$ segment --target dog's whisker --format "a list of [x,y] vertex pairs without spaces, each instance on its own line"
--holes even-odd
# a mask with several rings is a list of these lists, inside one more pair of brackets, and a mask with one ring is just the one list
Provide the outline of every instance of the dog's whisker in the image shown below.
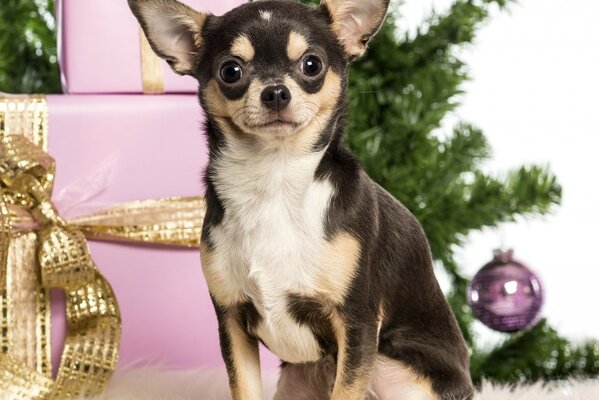
[[246,105],[244,106],[242,106],[238,109],[233,112],[232,119],[233,119],[237,118],[238,114],[239,113],[243,112],[250,108],[250,106]]

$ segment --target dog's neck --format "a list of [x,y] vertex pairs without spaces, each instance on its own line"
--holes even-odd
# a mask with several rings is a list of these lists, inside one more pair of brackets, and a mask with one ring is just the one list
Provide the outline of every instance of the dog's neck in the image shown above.
[[259,138],[237,137],[239,138],[228,138],[225,146],[221,146],[218,155],[211,160],[214,186],[227,205],[233,205],[238,202],[258,201],[262,197],[280,197],[286,202],[299,206],[315,178],[315,174],[324,154],[325,150],[296,154],[288,150],[284,138],[273,141],[265,141]]

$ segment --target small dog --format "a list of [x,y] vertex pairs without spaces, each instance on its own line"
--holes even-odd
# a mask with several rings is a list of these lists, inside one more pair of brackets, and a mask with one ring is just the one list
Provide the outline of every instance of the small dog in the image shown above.
[[435,279],[429,247],[420,225],[405,207],[367,176],[343,142],[347,116],[347,85],[349,62],[362,55],[385,18],[389,0],[325,0],[321,6],[309,6],[293,1],[262,1],[245,4],[220,17],[201,13],[173,0],[129,0],[129,4],[156,53],[167,60],[176,73],[192,75],[199,81],[201,104],[207,115],[206,126],[211,159],[205,176],[207,209],[202,236],[202,265],[218,318],[222,353],[227,369],[234,400],[262,400],[258,345],[260,341],[283,360],[276,400],[420,400],[473,398],[467,349],[455,319]]

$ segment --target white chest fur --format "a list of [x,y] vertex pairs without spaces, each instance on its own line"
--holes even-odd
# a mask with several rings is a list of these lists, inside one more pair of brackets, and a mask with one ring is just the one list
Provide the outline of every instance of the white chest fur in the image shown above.
[[324,229],[324,218],[334,189],[328,181],[314,182],[314,173],[323,153],[298,156],[291,155],[280,148],[264,149],[260,152],[239,143],[233,143],[216,163],[215,187],[224,204],[225,214],[222,223],[211,230],[211,239],[215,245],[211,273],[219,275],[218,281],[227,286],[218,290],[225,293],[232,304],[251,300],[263,318],[255,332],[274,353],[286,361],[293,362],[316,361],[320,356],[320,349],[314,336],[309,328],[296,323],[288,313],[288,295],[293,293],[307,295],[316,294],[318,277],[321,273],[319,258],[326,243]]

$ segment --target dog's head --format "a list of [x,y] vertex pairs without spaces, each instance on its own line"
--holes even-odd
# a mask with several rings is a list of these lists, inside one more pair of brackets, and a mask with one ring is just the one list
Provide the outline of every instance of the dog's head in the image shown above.
[[219,17],[195,11],[175,0],[129,0],[130,7],[140,22],[154,51],[169,62],[175,72],[195,76],[200,83],[200,96],[206,112],[219,126],[225,135],[256,136],[269,141],[299,135],[304,146],[311,146],[331,139],[335,115],[344,105],[348,63],[363,54],[370,39],[378,31],[385,17],[389,0],[327,0],[319,7],[308,6],[294,1],[260,1],[245,4]]

